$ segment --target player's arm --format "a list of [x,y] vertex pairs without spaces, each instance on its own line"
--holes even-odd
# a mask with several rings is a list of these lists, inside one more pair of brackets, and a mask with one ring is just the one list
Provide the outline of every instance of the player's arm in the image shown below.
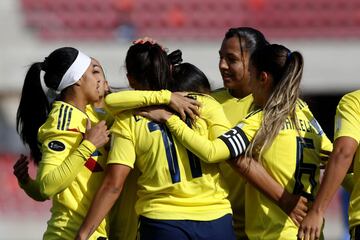
[[310,239],[317,239],[320,235],[321,229],[323,222],[323,218],[325,211],[330,203],[331,200],[338,189],[344,178],[352,162],[355,153],[358,146],[358,142],[354,139],[349,137],[341,137],[336,139],[334,143],[334,149],[331,155],[324,174],[323,180],[313,205],[308,214],[305,218],[301,225],[299,229],[299,237],[301,238],[305,236]]
[[133,141],[125,119],[124,121],[118,119],[112,127],[113,136],[111,149],[109,153],[107,167],[104,179],[94,198],[82,225],[81,226],[78,232],[77,239],[88,239],[96,229],[115,203],[121,193],[125,180],[134,164],[136,157],[135,149]]
[[153,91],[148,91],[131,90],[127,91],[123,91],[107,95],[105,99],[105,103],[107,104],[107,108],[114,114],[127,110],[150,106],[155,105],[167,105],[181,116],[182,120],[186,118],[186,114],[193,119],[198,113],[198,109],[199,103],[195,100],[188,98],[184,97],[185,93],[173,93],[167,90]]
[[48,198],[43,196],[40,191],[39,184],[38,182],[31,178],[29,178],[28,182],[25,184],[20,184],[20,186],[29,197],[36,201],[44,201],[48,200]]
[[240,174],[251,184],[257,189],[270,199],[282,209],[293,221],[298,227],[301,222],[306,215],[307,209],[307,199],[299,195],[295,195],[291,194],[284,189],[278,182],[274,180],[259,162],[253,159],[245,157],[243,155],[238,158],[234,159],[229,162],[235,170]]
[[167,90],[155,91],[148,91],[130,90],[122,91],[114,93],[108,94],[105,99],[105,104],[106,102],[108,108],[114,113],[116,113],[131,109],[153,105],[160,105],[164,104],[166,105],[170,103],[171,96],[171,92]]
[[108,213],[118,198],[121,192],[126,179],[131,169],[129,166],[118,164],[109,164],[107,167],[105,177],[93,200],[91,205],[82,225],[79,230],[76,239],[88,239],[94,232]]
[[[102,121],[92,128],[88,125],[84,140],[77,146],[73,146],[73,139],[74,137],[71,133],[64,131],[62,135],[57,135],[55,139],[47,139],[42,145],[42,159],[40,162],[36,180],[39,184],[40,193],[44,197],[50,197],[60,192],[69,186],[84,166],[85,162],[97,148],[103,146],[109,139],[108,134],[109,134],[104,121]],[[55,150],[51,147],[51,143],[55,140],[63,146]]]
[[30,176],[28,171],[29,171],[28,167],[29,161],[27,160],[27,156],[21,154],[20,158],[17,160],[13,167],[13,173],[16,177],[19,185],[29,197],[37,201],[44,201],[48,199],[43,197],[40,193],[39,186],[37,182],[33,179]]
[[308,214],[302,223],[299,229],[299,237],[304,237],[307,239],[315,239],[320,236],[321,228],[324,214],[332,198],[339,187],[352,164],[353,158],[357,150],[360,138],[360,120],[358,116],[358,111],[360,108],[360,103],[358,97],[354,93],[350,93],[341,99],[337,108],[335,120],[335,140],[333,150],[326,168],[323,179],[313,205]]

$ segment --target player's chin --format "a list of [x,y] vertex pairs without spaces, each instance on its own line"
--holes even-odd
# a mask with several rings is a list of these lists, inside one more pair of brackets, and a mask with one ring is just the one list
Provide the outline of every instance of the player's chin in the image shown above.
[[225,88],[232,88],[234,86],[234,82],[230,79],[223,79],[223,84]]

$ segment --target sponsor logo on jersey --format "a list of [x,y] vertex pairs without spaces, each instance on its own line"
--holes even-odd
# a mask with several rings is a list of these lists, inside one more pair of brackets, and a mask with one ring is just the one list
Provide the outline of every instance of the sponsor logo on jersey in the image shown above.
[[55,140],[53,141],[52,141],[48,143],[48,147],[52,150],[61,152],[62,151],[65,149],[65,145],[62,142]]

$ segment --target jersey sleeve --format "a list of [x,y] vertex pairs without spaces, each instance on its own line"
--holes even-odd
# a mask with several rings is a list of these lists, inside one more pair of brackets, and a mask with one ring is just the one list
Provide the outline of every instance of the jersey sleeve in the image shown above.
[[20,186],[29,197],[36,201],[44,201],[48,199],[49,198],[44,197],[40,192],[39,183],[35,180],[30,178],[28,182],[25,184],[23,184],[19,183]]
[[225,143],[220,139],[210,140],[206,137],[199,134],[195,131],[189,128],[178,116],[174,115],[167,120],[166,124],[173,136],[174,136],[189,150],[202,160],[209,163],[218,162],[224,161],[230,159],[230,153]]
[[74,147],[74,137],[67,136],[65,131],[63,135],[59,135],[54,139],[46,139],[42,145],[42,159],[40,162],[36,180],[39,184],[40,192],[43,197],[50,197],[60,192],[69,186],[84,165],[85,162],[97,148],[89,141],[87,140],[82,141],[80,145]]
[[218,137],[222,134],[226,132],[232,127],[226,116],[224,111],[222,105],[220,104],[215,100],[209,98],[205,98],[206,100],[206,106],[202,106],[200,114],[201,116],[206,122],[208,127],[209,133],[209,138],[210,140],[214,139]]
[[131,90],[129,91],[122,91],[114,93],[107,95],[105,99],[105,103],[107,104],[107,108],[114,114],[127,110],[142,107],[153,105],[159,105],[166,104],[166,105],[170,103],[171,96],[171,92],[167,90],[155,91],[145,91]]
[[134,169],[134,165],[136,157],[135,146],[129,125],[129,119],[125,117],[123,118],[117,118],[113,125],[111,129],[112,135],[112,139],[110,151],[108,157],[107,164],[120,164],[128,166]]
[[359,143],[360,139],[360,106],[359,99],[351,94],[346,94],[340,101],[337,107],[335,119],[334,139],[344,136],[353,138],[355,140]]

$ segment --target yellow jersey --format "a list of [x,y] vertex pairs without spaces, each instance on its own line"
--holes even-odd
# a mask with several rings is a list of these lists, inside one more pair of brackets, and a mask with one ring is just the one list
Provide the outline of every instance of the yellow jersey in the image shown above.
[[[132,168],[136,166],[140,172],[138,180],[138,199],[135,207],[137,214],[153,219],[194,220],[206,221],[216,219],[232,212],[225,187],[219,172],[219,164],[207,164],[200,161],[174,138],[164,124],[159,124],[142,117],[134,115],[133,111],[126,111],[116,117],[115,122],[112,128],[113,138],[112,145],[107,164],[123,164]],[[200,109],[201,117],[192,124],[193,129],[202,136],[214,139],[229,128],[229,124],[223,112],[222,106],[209,96],[192,94],[204,106]]]
[[[312,199],[316,193],[318,188],[320,157],[322,150],[331,151],[332,144],[326,136],[314,117],[310,118],[306,105],[302,106],[302,101],[298,101],[297,114],[300,137],[294,124],[288,119],[270,147],[262,155],[262,162],[264,167],[273,178],[288,191],[295,194],[300,193]],[[169,118],[166,124],[174,136],[178,139],[190,150],[203,160],[207,162],[217,162],[222,161],[242,155],[260,126],[262,118],[262,111],[258,110],[251,113],[235,127],[215,140],[211,141],[200,136],[180,122],[177,116],[173,116]],[[270,200],[249,184],[246,185],[245,214],[245,228],[246,234],[249,239],[296,239],[297,228],[288,216],[276,205]]]
[[[43,198],[52,198],[51,216],[45,233],[43,239],[74,239],[77,232],[84,219],[92,201],[93,197],[101,183],[104,176],[104,171],[106,164],[107,153],[103,148],[97,149],[91,142],[82,139],[85,132],[88,116],[83,112],[71,105],[61,101],[55,101],[53,105],[52,109],[47,120],[40,128],[38,134],[38,140],[41,145],[42,158],[39,164],[36,180],[39,186],[40,192]],[[106,224],[106,220],[104,220],[89,239],[96,239],[99,237],[107,237]]]
[[[351,137],[359,143],[360,139],[360,90],[358,90],[353,92],[346,94],[340,101],[337,107],[335,120],[334,139],[342,137]],[[350,229],[360,224],[360,184],[356,184],[360,178],[360,146],[358,146],[353,162],[353,179],[354,183],[352,191],[350,196],[349,213],[349,223]]]
[[[244,178],[235,171],[228,163],[224,162],[225,163],[220,163],[220,170],[224,177],[226,183],[229,189],[229,194],[228,198],[231,204],[233,212],[233,224],[237,239],[246,239],[245,230],[245,186],[246,182]],[[242,119],[246,117],[253,107],[253,98],[251,94],[245,97],[240,99],[232,96],[228,89],[223,88],[213,91],[211,95],[223,106],[223,108],[226,116],[232,126],[237,125]]]

